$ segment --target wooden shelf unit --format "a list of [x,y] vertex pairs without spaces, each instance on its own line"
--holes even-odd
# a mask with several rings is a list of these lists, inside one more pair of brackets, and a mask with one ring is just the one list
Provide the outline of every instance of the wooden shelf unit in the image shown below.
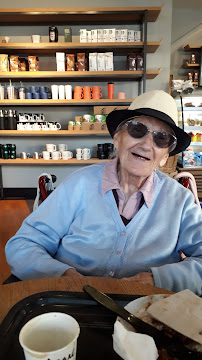
[[48,136],[52,137],[56,137],[60,136],[64,137],[73,136],[104,136],[109,135],[109,133],[107,130],[99,131],[91,130],[93,131],[73,130],[72,131],[68,130],[44,131],[39,130],[39,131],[33,131],[22,130],[24,131],[16,130],[0,130],[0,136],[5,137],[10,137],[8,136],[17,137],[21,137],[19,136],[26,137],[34,137],[39,136],[44,137]]
[[[114,80],[118,81],[129,80],[133,80],[133,81],[141,79],[143,75],[143,70],[136,70],[132,71],[126,70],[124,71],[95,71],[97,72],[91,71],[66,71],[62,72],[56,71],[39,71],[33,72],[29,71],[15,72],[7,71],[9,72],[0,72],[0,79],[8,80],[9,79],[17,80],[17,79],[25,81],[36,80],[41,80],[43,79],[47,81],[60,80],[67,81],[71,80],[72,81],[103,81]],[[146,79],[154,79],[160,72],[162,68],[155,70],[146,70]]]
[[37,160],[32,158],[26,159],[17,158],[15,159],[7,159],[9,160],[4,159],[0,159],[0,165],[26,165],[37,165],[35,166],[42,165],[87,165],[104,162],[108,161],[108,159],[105,159],[101,160],[97,158],[91,158],[87,160],[78,160],[75,158],[74,158],[67,160],[59,159],[61,160],[51,160],[37,159]]
[[[33,54],[53,54],[59,51],[75,53],[79,51],[88,53],[94,51],[104,52],[108,51],[112,51],[116,54],[124,54],[128,51],[134,51],[138,52],[142,51],[145,42],[126,42],[92,43],[69,42],[53,43],[0,43],[0,51],[5,53],[14,55],[16,54],[30,54],[30,52]],[[147,53],[155,53],[162,41],[162,39],[159,41],[151,41],[147,42]]]
[[194,52],[200,50],[202,47],[202,45],[192,46],[191,47],[188,43],[185,47],[184,45],[184,50],[187,52]]
[[162,9],[163,5],[159,6],[145,7],[123,7],[93,8],[50,8],[46,9],[36,8],[7,9],[0,9],[0,19],[1,25],[14,25],[18,24],[23,25],[31,23],[35,25],[43,23],[46,24],[68,24],[72,25],[83,24],[111,24],[124,23],[133,24],[137,22],[142,22],[144,17],[144,11],[147,10],[147,21],[152,23],[156,21]]
[[8,100],[10,99],[6,99],[4,100],[0,100],[0,106],[9,106],[7,105],[14,106],[66,106],[83,106],[88,105],[92,106],[97,105],[125,105],[129,104],[134,100],[132,99],[126,99],[122,100],[116,99],[101,99],[95,100],[91,99],[87,100],[86,99],[78,100],[73,99],[71,100],[63,100],[41,99],[28,99],[22,100],[18,99]]
[[189,68],[199,68],[200,66],[201,65],[197,63],[193,64],[187,62],[183,64],[182,67],[186,69]]

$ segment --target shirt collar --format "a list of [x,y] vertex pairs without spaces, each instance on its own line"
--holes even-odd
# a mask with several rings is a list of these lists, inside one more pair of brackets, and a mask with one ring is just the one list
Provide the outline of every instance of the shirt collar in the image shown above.
[[[117,169],[118,156],[115,159],[108,161],[104,167],[102,177],[102,196],[104,196],[106,192],[107,192],[114,189],[119,189],[122,191],[118,178]],[[154,173],[152,172],[146,180],[142,187],[137,191],[142,193],[144,197],[145,202],[148,208],[149,207],[150,207],[152,202],[153,196]],[[137,193],[135,193],[133,197],[137,197]]]

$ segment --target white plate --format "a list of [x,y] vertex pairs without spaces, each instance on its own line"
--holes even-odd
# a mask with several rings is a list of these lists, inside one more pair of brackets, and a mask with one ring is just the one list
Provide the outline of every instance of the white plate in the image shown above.
[[[135,300],[129,303],[125,306],[126,311],[127,310],[137,317],[149,324],[153,326],[159,330],[163,330],[161,329],[165,328],[169,329],[165,325],[156,320],[152,318],[150,314],[148,314],[147,310],[150,305],[171,295],[167,294],[158,294],[156,295],[151,295],[142,297]],[[202,345],[198,344],[190,339],[189,346],[187,342],[187,347],[196,351],[201,352],[202,352]],[[126,329],[130,331],[134,331],[134,328],[124,320],[119,317],[118,316],[116,321],[122,322],[121,323]]]

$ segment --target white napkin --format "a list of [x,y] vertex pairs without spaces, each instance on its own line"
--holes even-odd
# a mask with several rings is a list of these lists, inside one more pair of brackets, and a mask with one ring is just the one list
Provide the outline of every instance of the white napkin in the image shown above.
[[117,320],[114,326],[113,343],[113,347],[116,353],[125,360],[156,360],[158,357],[158,351],[154,342],[153,338],[149,336],[144,334],[136,333],[132,326],[127,323],[123,325],[124,324]]

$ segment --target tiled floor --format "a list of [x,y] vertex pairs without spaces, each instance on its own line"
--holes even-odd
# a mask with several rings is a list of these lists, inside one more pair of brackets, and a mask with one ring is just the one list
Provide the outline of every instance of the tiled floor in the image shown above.
[[0,284],[11,274],[10,268],[6,261],[5,254],[5,246],[8,240],[14,235],[21,225],[22,221],[30,214],[30,209],[28,208],[32,209],[33,204],[33,200],[29,202],[29,207],[25,200],[0,200]]

